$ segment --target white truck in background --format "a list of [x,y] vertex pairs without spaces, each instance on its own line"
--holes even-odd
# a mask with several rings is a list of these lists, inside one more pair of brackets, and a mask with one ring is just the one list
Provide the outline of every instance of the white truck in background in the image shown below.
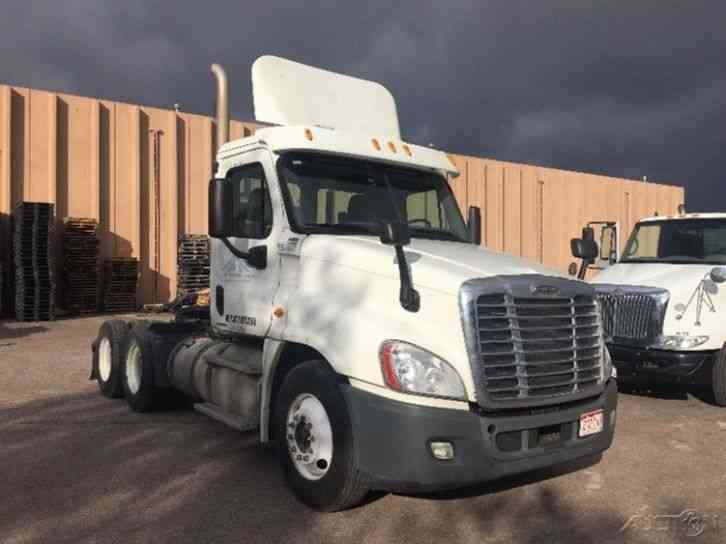
[[414,491],[459,487],[586,457],[596,458],[612,444],[617,396],[593,287],[516,258],[480,248],[481,219],[477,209],[470,209],[467,227],[446,180],[458,172],[445,153],[401,140],[394,98],[380,85],[265,55],[253,63],[252,76],[256,119],[269,124],[249,137],[225,143],[228,129],[226,76],[216,64],[219,143],[214,177],[209,186],[209,233],[212,239],[210,322],[180,319],[170,322],[107,320],[93,345],[92,377],[107,397],[124,396],[134,411],[149,411],[166,390],[180,391],[195,401],[197,409],[240,430],[258,429],[260,443],[275,442],[290,487],[307,506],[327,512],[356,506],[370,490]]
[[[636,224],[619,260],[596,275],[591,280],[599,295],[608,347],[620,380],[647,385],[670,384],[709,389],[718,405],[726,407],[726,215],[721,213],[680,213],[672,216],[656,216],[643,219]],[[592,262],[601,254],[591,233],[585,229],[583,239],[572,240],[573,255],[582,259],[585,264]]]

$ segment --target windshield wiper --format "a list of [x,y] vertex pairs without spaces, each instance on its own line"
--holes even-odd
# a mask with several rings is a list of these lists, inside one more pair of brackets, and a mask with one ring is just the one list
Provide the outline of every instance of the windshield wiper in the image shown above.
[[694,257],[677,257],[675,258],[624,258],[619,261],[621,263],[636,263],[651,264],[710,264],[707,260]]
[[381,232],[381,228],[380,225],[363,223],[313,223],[311,224],[306,224],[306,227],[315,228],[322,228],[335,229],[346,232],[355,233],[371,234],[375,236],[380,236]]
[[463,239],[452,232],[444,229],[433,229],[422,227],[410,227],[411,232],[413,233],[413,237],[426,237],[441,240],[451,240],[464,243],[470,243],[469,240]]

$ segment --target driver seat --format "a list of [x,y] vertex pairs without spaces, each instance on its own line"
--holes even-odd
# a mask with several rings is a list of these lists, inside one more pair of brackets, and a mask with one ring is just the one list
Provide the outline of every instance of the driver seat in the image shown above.
[[342,217],[342,221],[351,222],[369,222],[371,218],[371,213],[369,212],[370,204],[370,200],[369,195],[361,194],[355,194],[350,199],[348,205],[347,213]]

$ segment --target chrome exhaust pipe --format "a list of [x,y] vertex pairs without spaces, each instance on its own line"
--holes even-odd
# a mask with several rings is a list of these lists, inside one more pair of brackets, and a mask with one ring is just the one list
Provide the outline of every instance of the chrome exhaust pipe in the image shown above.
[[217,149],[229,140],[229,113],[228,90],[228,82],[225,69],[217,63],[213,63],[210,68],[216,79],[217,88],[216,109],[217,139]]

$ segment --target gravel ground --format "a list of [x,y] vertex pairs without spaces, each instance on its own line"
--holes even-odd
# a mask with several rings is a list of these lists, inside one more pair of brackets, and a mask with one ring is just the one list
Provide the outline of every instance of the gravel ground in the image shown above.
[[649,395],[621,394],[615,443],[598,464],[539,473],[453,493],[422,496],[387,495],[363,507],[343,513],[321,515],[307,509],[289,494],[269,448],[258,447],[254,433],[241,434],[186,408],[145,415],[132,413],[122,400],[107,400],[89,380],[89,346],[103,318],[94,317],[35,324],[0,322],[0,538],[2,544],[37,542],[373,542],[539,543],[548,542],[726,542],[726,411],[696,397],[661,392]]

